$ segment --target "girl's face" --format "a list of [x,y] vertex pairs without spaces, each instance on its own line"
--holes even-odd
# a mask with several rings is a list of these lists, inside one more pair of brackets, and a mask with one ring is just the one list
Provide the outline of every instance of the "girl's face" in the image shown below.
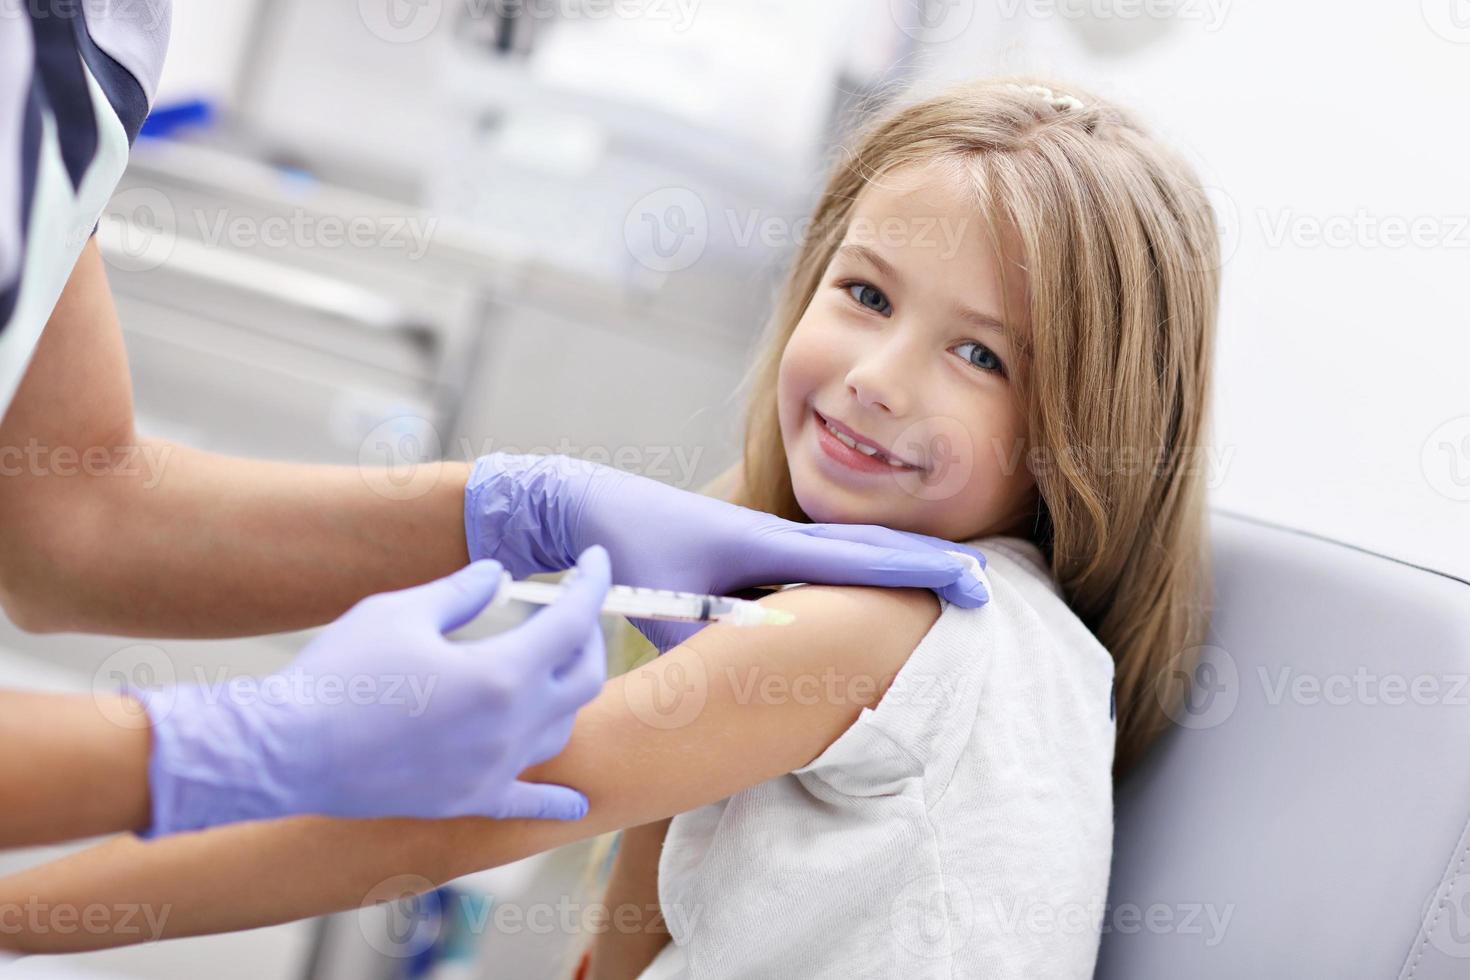
[[[1036,484],[1026,465],[1026,428],[1014,380],[1025,367],[1022,350],[1015,350],[998,328],[1004,310],[1027,310],[1024,270],[1010,265],[1003,295],[998,256],[964,177],[937,166],[901,168],[868,185],[859,198],[846,233],[784,351],[778,381],[779,418],[795,494],[805,514],[816,522],[869,523],[960,541],[995,533],[1028,533]],[[1010,324],[1022,344],[1029,332],[1024,324]],[[1019,254],[1008,237],[1001,242],[1009,254]]]

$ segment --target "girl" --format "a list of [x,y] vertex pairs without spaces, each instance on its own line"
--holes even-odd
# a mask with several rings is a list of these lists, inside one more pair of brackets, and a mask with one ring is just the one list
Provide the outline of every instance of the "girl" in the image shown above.
[[[770,342],[756,369],[743,461],[729,496],[739,503],[793,518],[883,525],[969,543],[987,555],[991,602],[976,610],[947,605],[926,592],[840,587],[790,587],[761,601],[795,615],[794,625],[756,630],[712,625],[655,661],[615,679],[579,714],[567,749],[522,778],[579,787],[591,810],[580,822],[301,819],[244,825],[144,844],[128,837],[0,884],[0,902],[127,903],[170,908],[169,936],[251,927],[392,898],[395,875],[441,881],[613,829],[627,828],[607,899],[613,909],[658,902],[669,931],[612,927],[598,937],[580,971],[589,977],[1090,977],[1096,956],[1110,872],[1112,781],[1136,763],[1178,702],[1165,668],[1202,640],[1207,618],[1203,480],[1191,456],[1204,437],[1218,287],[1215,224],[1194,174],[1123,112],[1089,94],[1005,78],[973,83],[900,110],[871,128],[831,176],[770,328]],[[130,937],[98,931],[20,937],[35,950],[116,944]]]

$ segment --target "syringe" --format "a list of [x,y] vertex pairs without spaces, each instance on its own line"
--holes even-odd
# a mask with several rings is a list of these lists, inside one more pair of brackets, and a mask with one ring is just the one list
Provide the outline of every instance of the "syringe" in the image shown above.
[[[723,621],[737,626],[786,625],[796,621],[793,613],[764,607],[756,602],[733,597],[698,594],[629,586],[613,585],[608,591],[601,608],[603,613],[634,618],[689,622],[706,622]],[[513,600],[541,605],[553,604],[561,596],[564,586],[559,583],[514,580],[507,571],[491,605],[500,606]]]

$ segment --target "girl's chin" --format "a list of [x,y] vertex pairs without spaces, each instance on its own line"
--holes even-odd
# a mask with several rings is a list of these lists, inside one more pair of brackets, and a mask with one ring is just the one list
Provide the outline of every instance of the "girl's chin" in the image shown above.
[[940,537],[949,540],[969,540],[946,535],[943,528],[935,527],[926,522],[913,520],[912,516],[897,512],[891,507],[884,507],[880,501],[864,501],[860,499],[851,499],[850,495],[819,492],[811,488],[799,488],[795,490],[798,503],[808,519],[814,523],[829,524],[872,524],[896,530]]
[[836,493],[810,488],[796,488],[796,498],[804,513],[813,523],[848,524],[874,524],[904,530],[899,525],[905,523],[902,519],[897,518],[890,508],[883,507],[880,501],[866,501],[852,494]]
[[833,499],[833,495],[797,488],[796,493],[797,500],[803,512],[813,523],[858,524],[875,523],[877,516],[873,508],[865,507],[858,502],[840,502]]

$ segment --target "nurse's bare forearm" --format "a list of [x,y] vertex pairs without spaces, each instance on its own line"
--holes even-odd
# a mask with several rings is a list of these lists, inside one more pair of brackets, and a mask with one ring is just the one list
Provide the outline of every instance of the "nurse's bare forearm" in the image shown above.
[[93,242],[85,249],[45,330],[16,395],[0,422],[0,602],[14,622],[37,631],[92,631],[132,635],[218,637],[295,629],[327,622],[366,594],[428,581],[466,563],[461,497],[469,466],[455,463],[416,471],[407,487],[382,479],[383,473],[350,467],[302,466],[229,458],[141,437],[135,429],[127,359],[102,261]]
[[434,485],[419,498],[395,501],[372,489],[357,468],[290,465],[217,456],[165,442],[139,441],[138,457],[152,459],[154,468],[138,463],[138,475],[54,477],[50,486],[39,486],[17,523],[0,530],[0,548],[8,552],[10,603],[21,626],[40,631],[77,631],[165,637],[223,637],[298,629],[330,621],[366,594],[413,585],[445,574],[467,563],[462,514],[466,464],[440,464],[415,476]]
[[167,443],[143,441],[140,449],[161,462],[156,476],[146,469],[138,476],[61,479],[37,501],[32,520],[45,528],[28,546],[4,544],[15,555],[36,556],[21,576],[23,625],[44,631],[81,631],[153,636],[222,637],[298,629],[332,620],[364,595],[428,581],[462,566],[468,561],[463,528],[463,494],[468,465],[439,463],[415,476],[434,485],[422,497],[396,501],[374,491],[357,468],[291,465],[223,457]]

